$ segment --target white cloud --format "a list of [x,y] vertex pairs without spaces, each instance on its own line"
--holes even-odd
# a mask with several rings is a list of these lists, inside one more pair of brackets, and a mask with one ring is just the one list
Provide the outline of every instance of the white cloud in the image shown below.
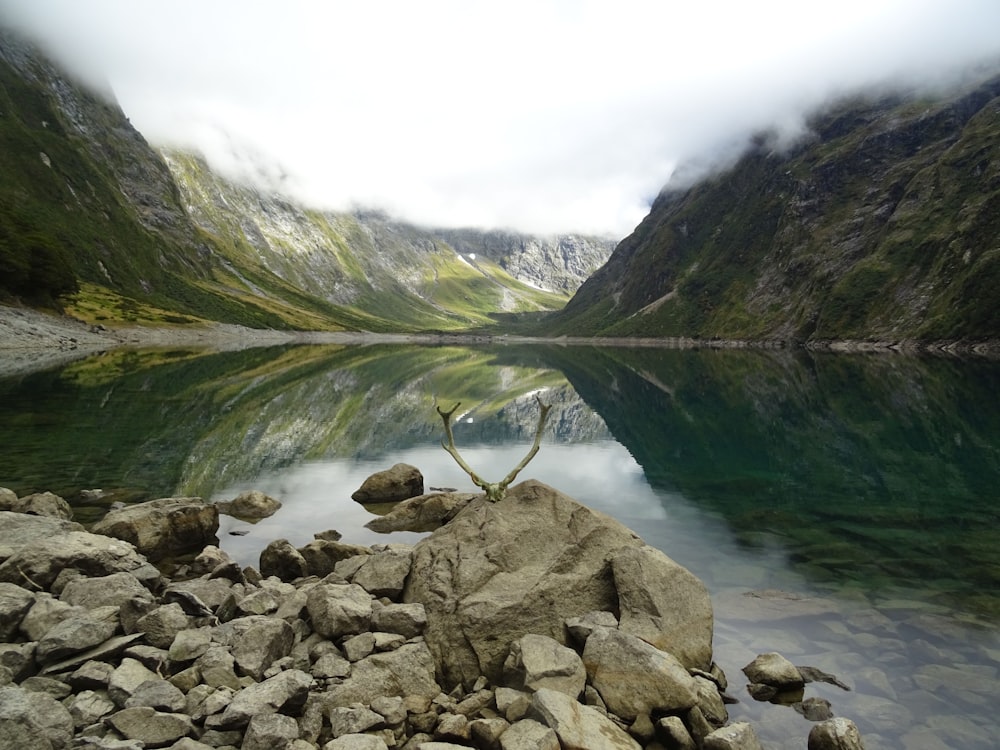
[[108,80],[131,121],[152,141],[198,147],[219,168],[238,172],[249,160],[279,164],[267,173],[288,172],[287,187],[320,207],[376,206],[419,223],[502,226],[534,231],[605,231],[623,236],[638,222],[677,164],[708,157],[723,145],[738,142],[755,129],[778,125],[793,133],[806,110],[841,92],[890,80],[932,84],[968,62],[1000,56],[1000,4],[994,0],[847,0],[819,3],[786,0],[674,2],[517,0],[491,4],[453,0],[361,3],[289,1],[195,0],[0,0],[0,16],[44,39],[49,48],[87,77]]

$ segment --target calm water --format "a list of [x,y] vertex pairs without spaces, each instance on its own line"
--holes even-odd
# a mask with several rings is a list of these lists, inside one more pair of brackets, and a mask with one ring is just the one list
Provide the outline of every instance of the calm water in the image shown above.
[[[71,500],[81,521],[99,517],[109,503],[188,493],[222,501],[249,487],[263,490],[285,503],[276,515],[253,526],[223,516],[222,546],[244,564],[255,564],[262,545],[280,536],[302,545],[317,531],[335,527],[351,542],[368,544],[390,540],[362,528],[371,515],[349,497],[367,475],[401,460],[420,467],[429,486],[473,489],[468,479],[440,447],[441,426],[432,404],[462,402],[455,438],[472,467],[497,480],[527,451],[535,426],[537,392],[554,405],[542,450],[520,477],[539,479],[620,520],[706,581],[716,606],[716,656],[740,702],[730,708],[732,718],[754,720],[766,747],[803,750],[811,724],[795,707],[754,702],[739,669],[757,654],[771,650],[834,674],[853,689],[810,683],[803,697],[829,700],[833,713],[856,720],[870,750],[993,749],[1000,731],[995,705],[1000,689],[1000,364],[977,360],[752,352],[523,347],[484,348],[367,346],[286,348],[208,355],[185,351],[118,351],[66,367],[0,382],[0,484],[20,493],[49,489]],[[100,501],[84,501],[78,492],[97,487],[110,493]],[[391,540],[417,541],[419,534],[399,534]]]

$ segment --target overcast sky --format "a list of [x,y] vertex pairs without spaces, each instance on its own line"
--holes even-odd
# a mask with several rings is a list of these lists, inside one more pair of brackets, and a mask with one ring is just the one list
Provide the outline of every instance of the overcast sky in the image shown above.
[[321,208],[377,207],[419,224],[500,227],[536,232],[595,232],[624,236],[639,222],[678,164],[708,162],[758,129],[774,126],[790,137],[800,132],[803,114],[835,94],[887,81],[935,84],[967,63],[1000,57],[1000,0],[607,0],[389,1],[193,0],[0,0],[0,18],[40,36],[54,54],[92,80],[107,80],[130,120],[151,142],[197,148],[218,169],[232,176],[260,171],[300,199]]

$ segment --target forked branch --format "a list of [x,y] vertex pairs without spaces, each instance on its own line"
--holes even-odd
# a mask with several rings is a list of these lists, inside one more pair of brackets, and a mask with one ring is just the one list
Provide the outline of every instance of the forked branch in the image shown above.
[[455,404],[450,411],[445,411],[438,405],[436,409],[443,422],[447,439],[447,443],[442,443],[442,447],[455,459],[458,464],[470,477],[475,485],[482,489],[490,502],[496,502],[503,498],[507,488],[538,452],[544,428],[551,405],[544,403],[536,394],[535,398],[540,407],[540,415],[532,447],[521,461],[507,475],[504,479],[496,483],[490,483],[481,478],[467,463],[456,449],[451,423],[452,418],[461,402]]

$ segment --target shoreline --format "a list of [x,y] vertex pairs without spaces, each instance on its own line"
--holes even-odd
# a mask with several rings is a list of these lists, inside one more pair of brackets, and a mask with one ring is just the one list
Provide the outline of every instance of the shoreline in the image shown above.
[[883,341],[847,340],[793,342],[777,339],[748,340],[675,337],[562,337],[555,338],[467,333],[406,333],[390,334],[366,332],[288,331],[249,328],[233,324],[213,323],[200,327],[179,328],[134,326],[126,327],[93,326],[70,317],[23,307],[0,305],[0,376],[13,376],[67,363],[106,350],[124,347],[186,347],[210,349],[216,351],[236,351],[249,348],[295,344],[355,344],[388,343],[476,345],[483,344],[540,344],[556,346],[633,347],[637,348],[803,350],[813,352],[964,356],[1000,359],[1000,340],[980,342],[945,341],[927,342],[908,340]]

